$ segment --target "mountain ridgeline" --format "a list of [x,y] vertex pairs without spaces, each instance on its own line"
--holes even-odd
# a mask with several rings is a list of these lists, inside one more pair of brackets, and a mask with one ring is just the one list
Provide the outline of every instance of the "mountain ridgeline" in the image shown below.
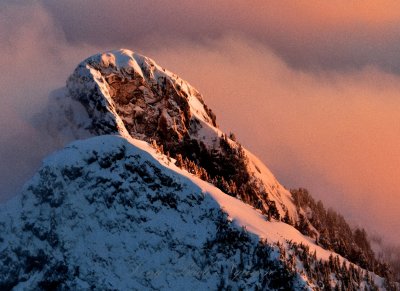
[[[205,104],[200,93],[186,82],[174,74],[160,67],[151,59],[126,51],[117,54],[104,54],[91,57],[80,64],[67,82],[67,87],[72,98],[78,101],[84,106],[92,121],[91,125],[86,128],[93,134],[107,134],[120,133],[125,130],[131,136],[151,143],[154,141],[163,148],[163,152],[167,153],[173,158],[180,156],[205,170],[209,181],[230,194],[236,196],[278,219],[279,215],[274,201],[268,197],[268,191],[263,187],[263,183],[249,172],[245,152],[239,144],[230,139],[216,128],[216,116]],[[89,77],[82,82],[82,76]],[[281,208],[285,208],[285,204],[281,204]]]
[[386,263],[377,259],[371,247],[366,231],[359,228],[352,229],[343,216],[331,209],[326,210],[321,201],[316,202],[311,196],[307,190],[303,188],[291,190],[294,201],[300,214],[300,218],[298,222],[293,224],[291,221],[285,221],[292,224],[302,233],[315,239],[316,243],[322,246],[326,249],[332,250],[353,262],[363,268],[374,272],[382,276],[391,278],[393,275],[389,265]]
[[64,149],[47,158],[41,168],[20,194],[0,208],[0,290],[139,290],[188,290],[399,290],[388,265],[378,260],[372,251],[366,232],[362,229],[352,229],[340,215],[315,201],[305,189],[288,191],[279,183],[265,165],[235,140],[234,134],[227,135],[218,128],[215,115],[205,103],[201,94],[188,83],[145,56],[124,49],[95,55],[80,63],[67,81],[67,85],[49,103],[42,127],[54,139],[63,144],[74,141]]

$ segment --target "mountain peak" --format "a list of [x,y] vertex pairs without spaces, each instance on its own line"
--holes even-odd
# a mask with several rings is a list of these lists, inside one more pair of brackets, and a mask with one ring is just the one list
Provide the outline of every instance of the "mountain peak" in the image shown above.
[[[56,98],[50,122],[46,122],[46,128],[51,123],[54,128],[50,130],[57,139],[69,142],[78,138],[108,134],[119,134],[125,137],[131,137],[151,143],[155,143],[173,158],[185,160],[186,167],[198,167],[188,171],[204,173],[203,179],[213,184],[230,195],[239,198],[257,208],[270,217],[278,219],[287,213],[293,221],[297,221],[297,213],[290,194],[285,188],[281,186],[266,166],[238,143],[234,137],[230,138],[217,127],[215,114],[205,103],[201,94],[190,84],[173,73],[155,63],[152,59],[126,49],[121,49],[93,55],[79,64],[68,79],[65,94]],[[59,137],[67,131],[70,138]]]
[[[97,133],[122,132],[126,130],[131,136],[147,140],[151,138],[169,140],[181,140],[184,136],[196,134],[197,130],[196,124],[203,121],[211,126],[216,126],[214,113],[204,104],[201,94],[187,82],[171,72],[159,66],[151,59],[126,49],[121,49],[94,55],[80,63],[68,80],[67,87],[72,97],[83,104],[91,117],[95,117],[90,131]],[[112,118],[105,118],[104,114],[109,116]],[[103,121],[108,120],[108,124]]]

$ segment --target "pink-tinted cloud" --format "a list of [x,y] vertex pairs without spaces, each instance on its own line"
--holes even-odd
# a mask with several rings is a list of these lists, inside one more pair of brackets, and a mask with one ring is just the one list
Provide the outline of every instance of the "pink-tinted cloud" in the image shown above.
[[217,38],[230,33],[240,34],[248,38],[256,40],[272,49],[288,63],[300,69],[326,69],[347,70],[372,64],[380,66],[389,71],[400,72],[400,53],[398,49],[400,42],[400,9],[398,1],[390,0],[378,1],[319,1],[315,0],[307,1],[266,1],[262,0],[248,1],[235,0],[231,1],[164,1],[160,0],[146,1],[107,0],[69,1],[43,1],[70,41],[88,43],[103,46],[130,46],[147,50],[152,47],[161,47],[171,40],[190,40],[198,43]]
[[63,36],[62,30],[57,29],[50,15],[39,5],[34,3],[6,5],[2,3],[0,7],[0,99],[1,103],[0,126],[1,130],[0,145],[0,201],[13,195],[34,172],[39,167],[44,156],[56,149],[56,146],[44,138],[44,134],[36,130],[32,124],[32,117],[42,110],[46,103],[51,91],[64,85],[67,77],[79,61],[97,50],[84,47],[73,47],[68,45]]

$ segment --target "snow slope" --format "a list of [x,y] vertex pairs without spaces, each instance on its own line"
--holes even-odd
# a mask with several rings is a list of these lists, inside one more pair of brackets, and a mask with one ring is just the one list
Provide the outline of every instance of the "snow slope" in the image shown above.
[[[277,276],[266,277],[271,271],[284,269],[283,264],[276,260],[277,251],[269,247],[260,248],[271,253],[262,259],[273,262],[273,267],[259,267],[250,263],[246,265],[252,276],[237,273],[235,280],[229,279],[233,271],[240,263],[244,256],[250,256],[250,250],[257,249],[257,237],[245,234],[229,226],[216,199],[227,196],[214,187],[178,169],[144,142],[115,136],[102,136],[71,144],[63,150],[47,158],[40,170],[26,186],[22,194],[0,208],[0,286],[2,290],[31,290],[60,288],[86,290],[95,287],[102,290],[133,290],[146,289],[159,290],[216,289],[221,282],[232,286],[236,289],[273,284]],[[225,227],[225,232],[244,241],[229,251],[218,236]],[[287,277],[295,286],[305,286],[304,281],[298,276]],[[265,283],[258,279],[266,276]]]
[[[286,268],[279,260],[279,250],[275,247],[262,247],[269,255],[262,257],[270,263],[261,267],[252,263],[251,256],[260,251],[258,241],[265,238],[269,243],[280,242],[289,251],[288,240],[306,245],[316,252],[318,258],[327,260],[330,253],[322,249],[289,225],[279,222],[269,222],[256,210],[239,200],[225,194],[215,187],[180,169],[145,142],[118,136],[102,136],[72,143],[63,150],[47,158],[40,170],[26,186],[22,194],[0,208],[0,285],[5,289],[12,287],[16,290],[61,287],[69,289],[89,289],[94,286],[100,289],[136,290],[144,288],[158,290],[216,289],[222,283],[235,289],[268,286],[273,287],[278,276],[274,272]],[[299,288],[316,286],[295,273],[283,278],[293,286]],[[234,223],[225,230],[226,219],[222,213],[221,208]],[[225,233],[230,234],[228,242],[222,242],[219,236],[225,237]],[[245,272],[233,270],[244,263]],[[376,283],[382,284],[381,278],[375,277]],[[232,273],[239,272],[233,280]],[[247,234],[242,232],[242,228],[247,229]]]

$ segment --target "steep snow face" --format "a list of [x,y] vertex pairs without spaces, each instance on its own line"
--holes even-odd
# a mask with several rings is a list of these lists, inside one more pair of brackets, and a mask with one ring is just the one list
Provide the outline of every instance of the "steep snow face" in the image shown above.
[[18,290],[57,289],[86,290],[94,287],[101,290],[136,290],[140,289],[175,290],[204,290],[230,286],[234,289],[269,288],[285,286],[303,288],[306,284],[303,279],[289,271],[279,259],[279,253],[276,247],[258,244],[258,237],[241,231],[239,227],[230,224],[221,210],[217,196],[227,196],[214,187],[178,169],[152,150],[146,143],[115,136],[102,136],[70,144],[66,149],[47,158],[40,170],[26,186],[22,194],[0,208],[0,286],[2,290],[14,288]]
[[[174,157],[178,154],[188,158],[215,175],[222,175],[213,168],[231,168],[231,172],[237,170],[236,165],[227,165],[232,151],[223,150],[220,143],[223,133],[217,128],[215,115],[205,104],[200,93],[188,83],[173,73],[159,66],[151,59],[128,50],[123,49],[95,55],[80,63],[68,80],[65,95],[54,98],[51,121],[46,123],[53,125],[50,129],[56,139],[62,141],[86,137],[91,135],[112,134],[118,133],[125,137],[129,136],[150,142],[154,140]],[[266,166],[249,152],[245,150],[248,161],[246,168],[238,171],[245,171],[249,182],[243,186],[242,194],[237,196],[268,213],[271,206],[270,201],[274,201],[277,209],[282,218],[287,210],[293,221],[297,220],[298,216],[290,194],[275,178]],[[227,138],[227,143],[234,149],[240,148],[239,143]],[[227,157],[217,160],[212,160],[215,155]],[[228,183],[230,178],[234,183],[236,178],[225,177]]]
[[[296,255],[293,243],[304,246],[315,253],[316,258],[327,262],[331,253],[319,247],[292,227],[281,222],[270,222],[258,211],[239,200],[227,195],[212,185],[178,168],[164,155],[158,153],[145,142],[118,136],[101,136],[71,144],[63,150],[47,158],[43,166],[26,186],[22,194],[0,207],[0,290],[13,289],[18,290],[57,289],[86,290],[96,288],[102,290],[135,290],[139,289],[172,290],[214,290],[219,288],[271,290],[303,290],[318,289],[317,284],[312,277],[307,277],[303,271],[303,263]],[[330,284],[334,286],[340,283],[333,274],[329,274]],[[375,283],[383,287],[383,279],[373,276]],[[261,239],[273,243],[280,243],[279,247],[262,243]],[[363,280],[359,286],[369,284]],[[338,256],[340,263],[346,260]],[[309,263],[313,262],[310,254]]]

